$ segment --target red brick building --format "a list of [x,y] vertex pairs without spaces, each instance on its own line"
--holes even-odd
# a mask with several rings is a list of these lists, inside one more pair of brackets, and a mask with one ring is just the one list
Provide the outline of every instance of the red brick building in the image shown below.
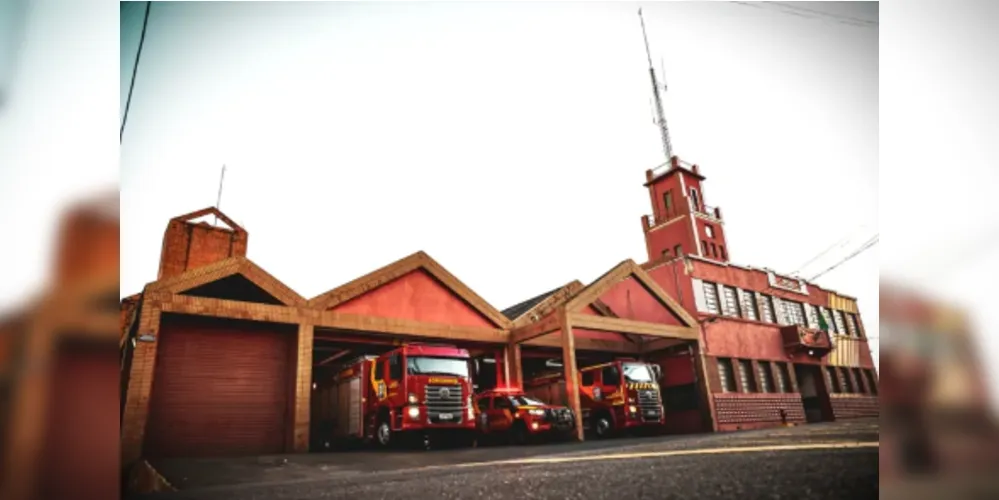
[[720,208],[707,206],[704,191],[705,178],[697,166],[684,163],[674,156],[671,161],[645,175],[654,214],[642,217],[649,261],[641,266],[701,324],[701,347],[706,357],[708,397],[717,430],[744,429],[782,422],[824,421],[854,417],[878,415],[877,375],[855,299],[768,269],[732,264]]

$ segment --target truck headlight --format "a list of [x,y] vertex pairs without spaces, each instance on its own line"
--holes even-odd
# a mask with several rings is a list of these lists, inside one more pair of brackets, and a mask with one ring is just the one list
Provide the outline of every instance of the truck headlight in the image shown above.
[[420,412],[418,407],[416,406],[409,406],[407,409],[407,413],[410,418],[415,420],[419,418]]
[[544,416],[545,414],[544,410],[540,409],[533,409],[529,410],[530,415],[538,417]]
[[634,397],[629,397],[628,400],[628,402],[634,404],[636,402]]
[[408,396],[408,402],[411,404],[416,404],[419,402],[417,396],[413,393],[409,393]]
[[629,408],[629,412],[633,414],[637,413],[637,407],[633,405],[630,405]]
[[469,420],[473,420],[475,418],[473,400],[471,396],[469,396],[467,400],[467,416]]

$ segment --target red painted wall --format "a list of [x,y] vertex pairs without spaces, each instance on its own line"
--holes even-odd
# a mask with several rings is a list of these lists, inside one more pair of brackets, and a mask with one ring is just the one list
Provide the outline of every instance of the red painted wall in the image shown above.
[[619,318],[640,321],[673,325],[683,325],[680,319],[675,315],[640,283],[634,277],[630,277],[620,282],[603,294],[600,298]]
[[746,321],[721,319],[713,323],[705,324],[702,329],[705,353],[712,356],[724,357],[747,358],[780,361],[787,361],[787,356],[779,330],[778,325],[769,325]]
[[580,311],[580,313],[588,315],[598,316],[602,316],[592,305],[588,305],[588,306]]
[[696,314],[696,305],[693,293],[692,282],[688,276],[686,276],[682,259],[659,266],[647,272],[653,279],[666,293],[680,304],[687,311],[692,314]]
[[[709,253],[703,254],[704,257],[720,260],[725,262],[729,262],[729,253],[726,241],[724,235],[724,229],[722,224],[717,222],[710,222],[695,216],[696,226],[696,230],[702,243],[707,241],[709,249]],[[710,224],[714,237],[709,237],[706,228]],[[713,242],[714,248],[710,247]]]
[[416,270],[331,309],[337,312],[412,320],[461,326],[488,327],[494,326],[489,320],[423,270]]
[[[617,342],[629,342],[624,336],[618,333],[585,329],[579,328],[573,328],[574,335],[578,338],[583,338],[599,340],[605,340]],[[556,335],[561,339],[561,334],[559,333]]]
[[674,221],[664,226],[646,232],[647,246],[649,260],[653,260],[662,256],[664,251],[669,250],[671,255],[676,255],[673,251],[675,245],[680,244],[684,254],[697,254],[696,247],[690,227],[690,222],[689,218]]

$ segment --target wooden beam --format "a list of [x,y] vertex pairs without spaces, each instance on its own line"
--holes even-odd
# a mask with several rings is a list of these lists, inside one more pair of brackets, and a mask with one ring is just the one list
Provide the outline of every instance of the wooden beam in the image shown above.
[[559,311],[562,335],[563,361],[563,374],[565,382],[565,388],[569,406],[575,416],[575,440],[584,441],[584,434],[581,404],[578,384],[579,380],[575,352],[574,337],[572,330],[571,316],[563,309]]
[[[617,342],[608,340],[580,338],[576,337],[573,341],[577,351],[594,351],[621,354],[630,354],[635,355],[639,354],[639,349],[636,345],[625,342]],[[525,346],[561,348],[562,339],[550,333],[544,336],[532,339],[519,345]]]
[[695,340],[699,337],[697,328],[679,326],[605,317],[574,313],[570,313],[570,319],[575,327],[595,330],[669,338]]
[[523,383],[523,373],[521,353],[521,346],[518,344],[507,344],[505,354],[505,358],[507,362],[508,377],[507,381],[510,386],[522,387]]
[[658,338],[647,342],[642,347],[642,353],[651,353],[687,342],[690,340],[667,338]]
[[341,358],[346,355],[352,352],[351,350],[347,349],[348,350],[343,350],[335,354],[324,359],[315,365],[322,366],[331,363],[331,362]]
[[179,295],[171,295],[164,297],[161,293],[152,294],[161,299],[156,301],[162,312],[216,317],[233,319],[293,324],[298,324],[312,319],[316,314],[309,314],[313,311],[290,307],[202,297]]
[[577,293],[584,288],[583,284],[576,279],[557,290],[530,309],[514,319],[512,326],[516,328],[528,325],[532,322],[531,317],[543,318],[556,310],[556,308],[572,298]]
[[565,305],[565,309],[570,312],[578,312],[599,298],[612,287],[625,278],[631,273],[634,267],[634,262],[629,259],[622,262],[617,265],[577,294],[569,301]]
[[518,344],[544,335],[552,332],[558,330],[561,324],[561,319],[564,315],[559,311],[544,318],[537,322],[512,330],[509,335],[509,340],[511,343]]
[[503,344],[508,341],[509,335],[505,330],[497,328],[458,326],[424,322],[402,319],[339,313],[331,311],[316,311],[318,317],[315,322],[315,326],[330,328],[393,335],[414,338],[422,338],[484,343]]

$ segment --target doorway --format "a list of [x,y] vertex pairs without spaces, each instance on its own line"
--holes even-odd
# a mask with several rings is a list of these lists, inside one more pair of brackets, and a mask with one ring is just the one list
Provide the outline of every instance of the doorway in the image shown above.
[[811,423],[816,422],[830,421],[834,420],[829,394],[820,366],[816,365],[795,364],[794,369],[800,392],[807,422]]

